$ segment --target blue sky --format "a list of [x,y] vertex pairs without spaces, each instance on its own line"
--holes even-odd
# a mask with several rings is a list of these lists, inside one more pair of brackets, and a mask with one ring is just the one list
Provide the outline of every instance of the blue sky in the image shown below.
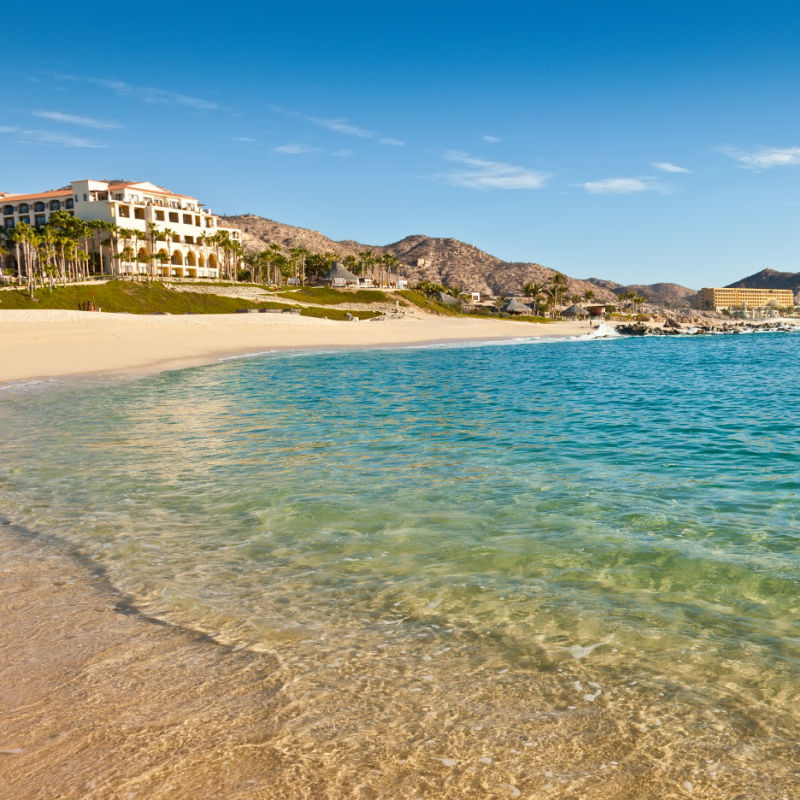
[[525,7],[503,1],[481,5],[406,2],[231,6],[175,3],[38,5],[39,22],[31,19],[29,6],[9,8],[4,16],[4,86],[0,99],[0,191],[38,191],[86,177],[144,179],[196,196],[217,213],[254,213],[328,234],[381,245],[415,233],[460,238],[506,260],[537,261],[577,277],[605,277],[622,283],[672,281],[695,287],[728,283],[765,267],[800,272],[800,7],[785,3],[532,2]]

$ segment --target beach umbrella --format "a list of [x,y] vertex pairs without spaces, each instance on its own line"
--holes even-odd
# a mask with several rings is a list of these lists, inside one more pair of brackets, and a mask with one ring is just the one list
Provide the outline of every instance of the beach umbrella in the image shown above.
[[335,262],[333,266],[324,277],[324,281],[332,283],[338,282],[349,283],[358,283],[358,277],[354,274],[345,268],[341,262]]

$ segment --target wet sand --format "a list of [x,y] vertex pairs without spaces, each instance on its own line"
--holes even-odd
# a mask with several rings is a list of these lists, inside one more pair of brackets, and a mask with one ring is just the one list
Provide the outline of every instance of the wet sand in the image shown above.
[[103,372],[153,371],[210,363],[226,356],[292,348],[367,347],[531,337],[562,337],[584,334],[590,329],[587,322],[559,322],[539,324],[501,320],[440,317],[410,314],[403,318],[339,322],[290,314],[248,314],[160,316],[97,313],[61,310],[8,310],[0,312],[0,382]]

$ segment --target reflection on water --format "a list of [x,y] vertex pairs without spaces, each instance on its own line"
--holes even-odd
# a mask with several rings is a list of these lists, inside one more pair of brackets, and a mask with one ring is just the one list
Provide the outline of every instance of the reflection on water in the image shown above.
[[269,356],[122,382],[96,381],[4,391],[0,492],[9,519],[57,536],[95,563],[147,614],[209,634],[218,641],[277,659],[282,690],[270,703],[269,736],[253,721],[280,759],[268,762],[274,796],[567,796],[638,796],[779,797],[796,785],[799,645],[797,419],[800,397],[787,389],[797,377],[792,335],[681,340],[595,341],[446,349]]

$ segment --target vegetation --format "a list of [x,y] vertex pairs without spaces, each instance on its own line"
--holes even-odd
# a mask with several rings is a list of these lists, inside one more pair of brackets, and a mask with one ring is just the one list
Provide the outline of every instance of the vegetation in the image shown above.
[[[336,320],[348,319],[348,312],[338,309],[315,307],[301,307],[275,302],[256,302],[206,293],[173,291],[159,282],[143,283],[111,281],[104,284],[56,286],[52,289],[37,289],[32,298],[27,290],[9,289],[0,291],[0,309],[67,309],[76,310],[93,306],[106,312],[124,312],[136,314],[168,313],[173,314],[201,314],[234,313],[241,309],[265,309],[298,310],[302,316],[318,317]],[[378,311],[357,311],[349,313],[362,319],[380,316]]]
[[417,288],[409,290],[401,290],[394,293],[400,296],[414,305],[430,313],[451,316],[463,316],[464,314],[459,306],[453,306],[445,305],[430,297],[424,292]]
[[279,296],[303,302],[317,303],[325,305],[336,305],[344,303],[371,303],[386,302],[390,299],[384,291],[367,289],[351,290],[342,290],[323,287],[315,288],[302,287],[304,288],[286,290],[278,293]]
[[[172,244],[177,235],[169,228],[162,229],[150,222],[147,231],[122,228],[111,222],[100,220],[83,221],[62,210],[53,212],[46,224],[36,228],[22,221],[13,229],[0,229],[0,253],[13,253],[13,269],[18,284],[27,286],[29,296],[33,297],[37,288],[84,281],[95,275],[123,276],[132,274],[151,280],[157,278],[163,266],[172,263]],[[242,257],[242,246],[231,238],[226,230],[196,237],[202,264],[215,264],[221,276],[234,280],[238,277],[236,268]]]

